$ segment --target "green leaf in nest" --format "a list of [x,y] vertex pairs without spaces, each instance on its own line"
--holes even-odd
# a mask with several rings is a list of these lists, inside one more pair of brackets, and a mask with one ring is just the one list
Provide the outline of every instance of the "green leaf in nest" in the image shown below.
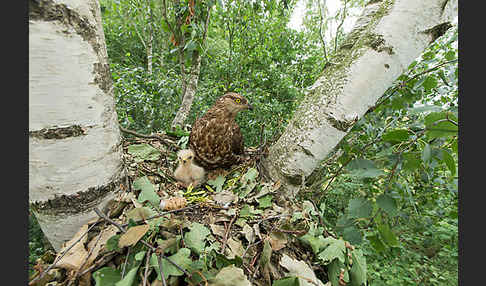
[[142,203],[143,202],[148,200],[148,201],[153,204],[151,205],[158,206],[160,202],[160,198],[157,193],[156,193],[153,185],[148,179],[146,176],[139,178],[133,182],[133,189],[136,190],[141,190],[140,195],[139,193],[138,201]]
[[[188,270],[192,263],[190,256],[191,251],[187,248],[181,248],[177,253],[169,257],[168,258],[175,263],[185,270]],[[169,262],[166,259],[162,258],[162,268],[164,273],[164,277],[167,279],[170,275],[175,276],[182,276],[184,273]],[[161,276],[158,262],[157,253],[152,253],[149,264],[153,266],[158,276],[157,279],[161,281]]]
[[294,277],[289,277],[273,281],[272,286],[300,286],[299,281],[297,277],[293,276]]
[[202,253],[203,249],[204,251],[206,237],[210,234],[210,230],[203,225],[195,222],[193,222],[190,228],[190,231],[185,234],[184,237],[184,241],[186,246],[194,251],[198,254]]
[[141,263],[137,263],[132,269],[130,269],[123,279],[116,283],[115,286],[132,286],[136,278],[136,275],[138,271],[138,269]]
[[217,192],[221,192],[226,179],[225,178],[225,177],[220,175],[214,180],[208,180],[207,183],[212,186],[215,187]]
[[92,276],[97,286],[114,286],[116,282],[120,281],[121,277],[121,272],[120,270],[109,267],[104,267],[94,272]]
[[371,216],[372,212],[372,206],[371,202],[364,198],[360,197],[361,198],[356,198],[352,199],[349,201],[348,210],[349,217],[354,218],[366,218]]
[[161,154],[160,151],[148,144],[144,143],[142,144],[137,144],[129,145],[127,149],[128,153],[134,156],[135,161],[138,162],[146,160],[151,161],[153,161],[158,160]]
[[258,208],[263,208],[261,209],[267,208],[272,206],[272,202],[273,196],[271,195],[267,195],[262,197],[258,199],[259,204]]

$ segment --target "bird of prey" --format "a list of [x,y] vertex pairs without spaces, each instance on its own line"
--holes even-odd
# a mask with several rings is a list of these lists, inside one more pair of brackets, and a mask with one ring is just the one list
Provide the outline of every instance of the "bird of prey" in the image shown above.
[[193,124],[189,139],[190,148],[194,151],[196,162],[206,169],[224,168],[243,161],[244,145],[243,138],[239,127],[235,120],[239,111],[248,109],[252,110],[253,108],[246,98],[237,93],[230,92],[217,99],[214,105],[200,118]]

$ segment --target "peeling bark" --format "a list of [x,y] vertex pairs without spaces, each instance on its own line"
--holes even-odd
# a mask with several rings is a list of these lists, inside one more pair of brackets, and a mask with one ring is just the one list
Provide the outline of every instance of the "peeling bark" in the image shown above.
[[457,0],[449,0],[444,5],[444,0],[385,0],[368,2],[361,17],[357,21],[353,29],[346,38],[332,61],[339,64],[327,66],[296,111],[292,119],[281,137],[269,150],[269,155],[264,162],[266,171],[272,179],[281,181],[285,187],[280,195],[285,199],[294,197],[298,191],[303,176],[307,177],[340,141],[354,124],[380,97],[393,82],[426,47],[449,28],[454,15],[457,15]]
[[83,224],[97,216],[90,210],[94,207],[104,208],[113,197],[125,175],[121,159],[121,140],[114,103],[112,85],[98,1],[53,0],[29,0],[29,198],[31,207],[37,218],[44,233],[54,248],[58,250],[63,242],[70,239]]

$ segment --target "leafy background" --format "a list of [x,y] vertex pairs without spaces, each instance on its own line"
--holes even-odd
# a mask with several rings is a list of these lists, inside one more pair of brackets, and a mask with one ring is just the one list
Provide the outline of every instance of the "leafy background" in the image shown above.
[[[321,222],[358,248],[366,259],[368,285],[458,285],[458,170],[458,110],[457,25],[453,27],[423,52],[382,96],[378,102],[353,128],[308,180],[307,187],[312,190],[302,198],[316,201],[316,224],[302,240],[316,249],[317,263],[325,264],[332,253],[323,253],[320,247],[328,243],[322,235],[325,230],[317,222]],[[246,95],[257,111],[242,113],[238,118],[247,146],[258,146],[262,125],[264,138],[269,141],[275,140],[285,127],[297,105],[328,62],[332,63],[335,49],[347,34],[341,29],[333,30],[342,20],[364,6],[364,1],[347,1],[347,14],[343,7],[323,21],[317,1],[307,1],[302,30],[296,30],[287,26],[297,1],[239,1],[223,0],[210,3],[214,5],[206,42],[193,46],[202,52],[201,72],[196,95],[187,124],[192,124],[196,117],[202,115],[224,91],[232,90]],[[114,85],[117,112],[120,124],[129,129],[146,134],[168,129],[181,101],[181,78],[179,62],[170,39],[170,33],[163,20],[161,1],[151,1],[153,19],[150,23],[144,15],[146,1],[101,0],[103,23]],[[29,263],[31,267],[48,247],[34,218],[29,216]],[[147,59],[144,44],[148,24],[153,26],[153,73],[147,73]],[[200,30],[194,25],[190,30],[195,40]],[[323,31],[331,33],[332,37],[321,37]],[[340,261],[337,257],[331,265]]]

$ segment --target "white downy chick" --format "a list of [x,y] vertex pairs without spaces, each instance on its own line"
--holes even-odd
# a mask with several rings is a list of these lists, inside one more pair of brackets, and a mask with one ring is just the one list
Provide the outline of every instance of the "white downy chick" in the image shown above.
[[198,186],[204,180],[205,172],[203,168],[193,163],[194,155],[193,151],[190,149],[183,149],[177,153],[179,164],[174,173],[174,177],[185,187],[189,186],[192,182],[193,187]]

